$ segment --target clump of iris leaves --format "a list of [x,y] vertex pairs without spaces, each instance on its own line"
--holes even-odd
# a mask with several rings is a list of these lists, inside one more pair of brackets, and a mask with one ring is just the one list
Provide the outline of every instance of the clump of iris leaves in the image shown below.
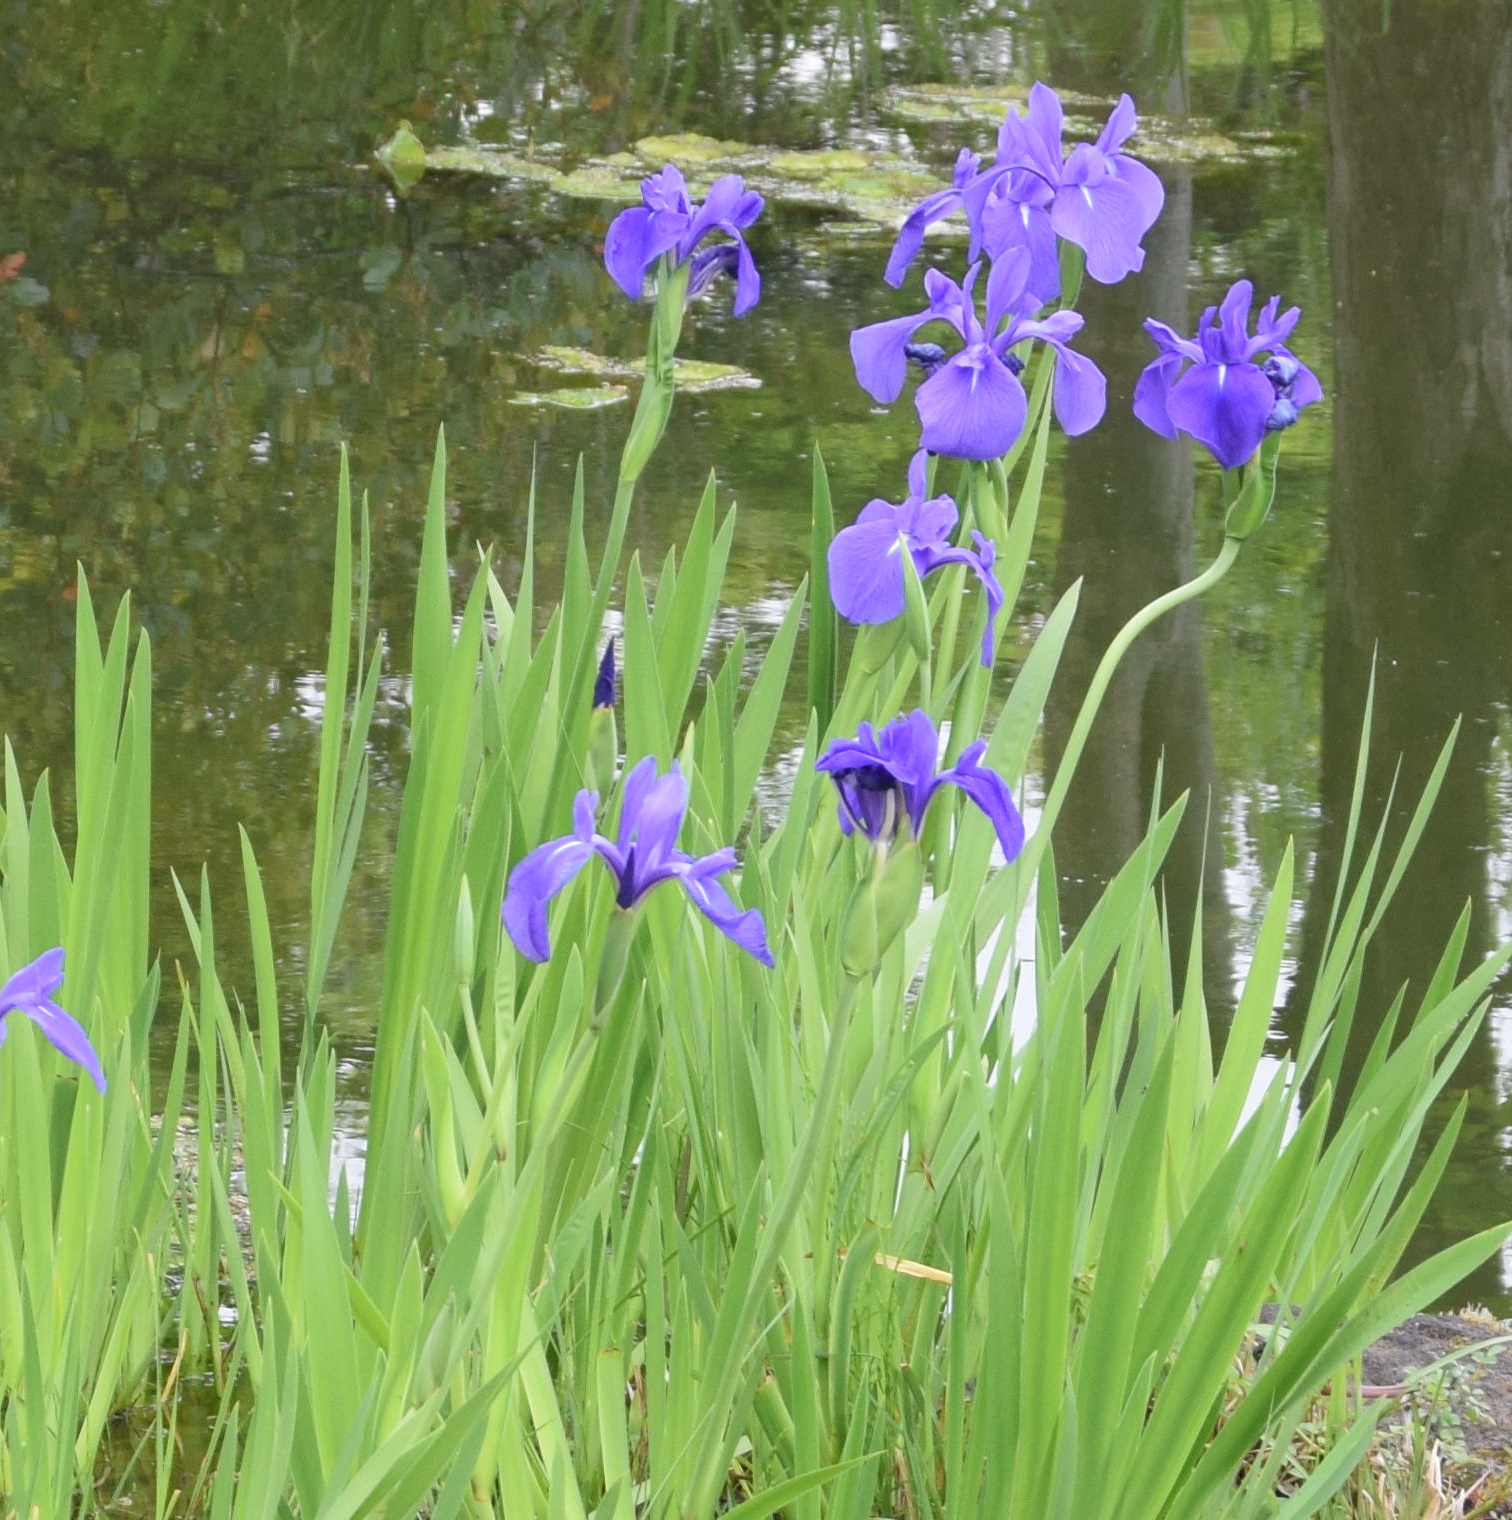
[[[367,810],[369,729],[385,654],[368,627],[369,525],[342,463],[307,940],[275,947],[252,838],[242,835],[243,880],[215,887],[246,903],[255,976],[242,990],[224,984],[210,881],[177,884],[196,959],[169,983],[148,942],[152,652],[123,604],[107,636],[80,578],[75,695],[77,830],[68,858],[44,777],[27,796],[7,748],[0,888],[0,1462],[0,1511],[44,1519],[106,1511],[244,1519],[394,1517],[1067,1517],[1100,1520],[1311,1514],[1342,1501],[1385,1407],[1358,1391],[1362,1349],[1497,1250],[1508,1229],[1492,1229],[1394,1275],[1456,1137],[1464,1105],[1418,1154],[1425,1121],[1483,1015],[1506,950],[1460,977],[1464,920],[1415,1004],[1357,1007],[1362,965],[1438,785],[1390,848],[1359,814],[1300,1040],[1281,1060],[1264,1054],[1294,905],[1291,853],[1282,860],[1228,1035],[1215,1056],[1198,958],[1174,967],[1157,877],[1185,803],[1169,803],[1074,934],[1058,922],[1051,848],[1060,807],[1106,682],[1141,628],[1219,579],[1270,511],[1282,436],[1321,391],[1285,342],[1298,317],[1270,301],[1251,334],[1245,281],[1186,338],[1157,323],[1135,410],[1163,436],[1191,433],[1226,469],[1223,545],[1208,570],[1140,612],[1111,645],[1030,828],[1017,807],[1035,733],[1077,606],[1069,590],[1008,683],[991,679],[1027,564],[1054,416],[1081,432],[1103,413],[1103,377],[1071,347],[1081,278],[1121,279],[1163,199],[1156,175],[1121,150],[1136,122],[1125,98],[1096,142],[1064,149],[1056,97],[1042,86],[1004,124],[993,165],[972,157],[905,224],[887,274],[904,281],[930,221],[961,209],[972,227],[967,273],[929,272],[923,312],[862,327],[851,344],[860,384],[891,402],[917,370],[921,455],[865,509],[834,501],[815,451],[812,568],[763,655],[710,642],[736,523],[708,488],[664,564],[621,563],[632,495],[675,401],[673,358],[687,301],[734,287],[737,312],[761,294],[744,234],[762,205],[729,176],[699,206],[670,165],[609,231],[608,271],[633,299],[653,288],[647,362],[601,557],[589,558],[581,480],[572,502],[560,604],[538,606],[531,535],[512,597],[485,556],[455,608],[445,539],[446,450],[437,450],[415,597],[409,759],[391,878],[361,1187],[333,1156],[335,1062],[318,1015]],[[807,715],[781,806],[769,803],[779,707],[803,665]],[[299,1059],[280,1054],[278,965],[304,968]],[[1379,1031],[1346,1099],[1338,1096],[1343,1044],[1356,1019]],[[166,1071],[149,1059],[176,1027]]]

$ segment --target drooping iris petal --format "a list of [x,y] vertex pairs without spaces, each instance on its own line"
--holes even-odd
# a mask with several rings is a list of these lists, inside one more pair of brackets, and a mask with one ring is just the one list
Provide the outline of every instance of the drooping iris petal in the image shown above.
[[1133,411],[1138,419],[1161,436],[1174,440],[1178,435],[1177,428],[1170,418],[1168,404],[1170,390],[1183,365],[1183,354],[1169,353],[1145,366],[1136,384],[1133,400]]
[[1132,186],[1109,171],[1106,160],[1093,148],[1077,149],[1068,165],[1067,183],[1056,196],[1050,217],[1056,233],[1085,250],[1087,275],[1100,283],[1113,284],[1143,267],[1144,251],[1139,242],[1149,225],[1141,198]]
[[1056,416],[1067,435],[1076,436],[1089,430],[1101,420],[1106,408],[1106,378],[1094,362],[1064,346],[1057,345],[1056,371],[1054,381],[1053,399]]
[[1202,442],[1225,468],[1238,468],[1254,454],[1264,436],[1265,422],[1276,399],[1274,389],[1256,366],[1242,364],[1194,365],[1172,386],[1167,403],[1169,419],[1176,427]]
[[840,531],[830,545],[827,556],[832,599],[841,616],[856,624],[886,623],[902,615],[905,608],[905,587],[902,560],[906,545],[894,515],[887,520],[860,521]]
[[679,862],[677,876],[695,905],[718,930],[764,965],[771,967],[776,963],[768,944],[764,920],[758,909],[740,909],[714,875],[734,865],[733,851],[723,851],[699,861],[686,856]]
[[523,954],[540,963],[550,958],[547,908],[550,900],[578,874],[595,852],[595,843],[571,835],[542,845],[522,858],[511,873],[502,908],[502,917],[507,932]]
[[6,1037],[6,1016],[13,1012],[20,1012],[32,1020],[60,1053],[86,1071],[102,1094],[106,1089],[106,1081],[97,1056],[82,1026],[52,999],[64,979],[64,952],[60,946],[48,951],[12,975],[0,989],[0,1045]]
[[858,383],[879,403],[887,404],[897,399],[902,390],[907,374],[908,361],[905,350],[915,329],[934,318],[931,312],[887,320],[855,329],[850,336],[850,350]]
[[961,789],[992,823],[1006,861],[1014,860],[1022,849],[1025,838],[1024,824],[1007,784],[997,772],[979,763],[986,750],[985,741],[977,740],[965,750],[955,765],[939,774],[939,783],[951,783]]
[[964,349],[917,389],[915,404],[922,424],[921,443],[927,451],[983,461],[1001,458],[1013,445],[1022,430],[1027,415],[1027,400],[1021,383],[987,343]]
[[1027,251],[1031,260],[1027,286],[1043,307],[1061,296],[1058,244],[1048,203],[1050,197],[1047,191],[1044,206],[1029,200],[1015,200],[1004,194],[991,196],[985,204],[982,215],[982,246],[995,263],[1019,247]]

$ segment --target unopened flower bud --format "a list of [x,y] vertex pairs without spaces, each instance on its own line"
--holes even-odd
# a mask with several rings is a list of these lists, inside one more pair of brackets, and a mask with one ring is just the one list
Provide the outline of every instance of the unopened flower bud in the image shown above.
[[871,972],[917,915],[924,882],[924,860],[918,844],[910,839],[889,849],[878,847],[877,855],[878,869],[857,887],[846,910],[841,929],[841,952],[844,969],[857,977]]

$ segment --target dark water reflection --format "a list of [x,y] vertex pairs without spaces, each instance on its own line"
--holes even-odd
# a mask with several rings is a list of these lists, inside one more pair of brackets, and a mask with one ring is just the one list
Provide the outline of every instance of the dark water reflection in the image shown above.
[[[1380,650],[1370,806],[1379,814],[1399,754],[1410,798],[1456,713],[1466,725],[1439,809],[1360,1006],[1380,1011],[1404,979],[1420,982],[1465,900],[1472,902],[1472,954],[1509,933],[1506,554],[1512,507],[1512,5],[1346,1],[1239,6],[1086,0],[1041,13],[939,0],[882,5],[578,0],[526,5],[315,0],[285,9],[208,0],[64,7],[0,0],[0,254],[26,252],[24,279],[0,288],[0,717],[30,781],[43,765],[68,774],[73,565],[83,562],[105,606],[129,586],[154,646],[158,700],[160,940],[183,952],[165,868],[236,889],[236,820],[257,843],[280,943],[299,944],[323,656],[337,444],[345,441],[374,508],[377,616],[401,663],[434,428],[446,423],[456,543],[489,543],[509,580],[536,471],[547,590],[578,457],[595,512],[608,503],[625,414],[542,413],[510,404],[539,378],[524,358],[548,341],[638,353],[645,315],[614,296],[597,256],[610,208],[511,186],[427,179],[401,201],[371,169],[371,149],[403,115],[427,137],[607,151],[672,127],[797,146],[909,142],[882,91],[912,80],[1031,81],[1103,96],[1128,88],[1144,108],[1216,116],[1227,129],[1274,128],[1286,150],[1256,164],[1165,169],[1169,201],[1139,278],[1086,293],[1087,348],[1110,374],[1110,418],[1057,455],[1024,609],[1024,632],[1076,576],[1088,584],[1045,734],[1053,763],[1096,655],[1128,611],[1192,571],[1215,547],[1216,473],[1134,425],[1126,398],[1149,351],[1138,320],[1153,313],[1183,328],[1241,272],[1306,310],[1299,344],[1331,395],[1288,440],[1279,513],[1217,594],[1147,635],[1112,691],[1056,845],[1066,909],[1081,912],[1142,830],[1159,763],[1166,792],[1194,794],[1165,886],[1178,923],[1200,922],[1209,1000],[1219,1020],[1231,1005],[1271,872],[1293,834],[1319,902],[1331,889],[1371,653]],[[917,307],[879,284],[884,244],[830,239],[813,219],[787,213],[756,230],[766,298],[740,323],[717,301],[698,307],[687,350],[750,368],[760,393],[683,399],[638,505],[633,539],[653,561],[678,539],[711,467],[741,511],[729,619],[759,640],[803,570],[809,449],[821,439],[842,513],[898,488],[913,441],[911,409],[880,418],[852,380],[845,342],[853,325]],[[405,745],[398,691],[377,725],[375,810],[328,1009],[362,1081],[389,822]],[[1500,1099],[1508,1058],[1496,1010],[1461,1075],[1476,1094],[1464,1152],[1440,1193],[1425,1244],[1512,1212]],[[1292,1004],[1309,983],[1320,925],[1301,922]],[[912,144],[943,168],[960,133],[917,129]],[[1506,1303],[1496,1263],[1473,1290]]]

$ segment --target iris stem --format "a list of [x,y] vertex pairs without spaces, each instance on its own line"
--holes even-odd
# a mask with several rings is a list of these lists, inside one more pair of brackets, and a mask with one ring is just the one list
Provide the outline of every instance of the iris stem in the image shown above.
[[1214,587],[1232,567],[1242,547],[1243,540],[1227,536],[1217,556],[1200,574],[1158,597],[1134,614],[1111,641],[1095,672],[1082,703],[1047,797],[1033,838],[1021,857],[1024,882],[1030,881],[1051,835],[1102,701],[1113,676],[1123,658],[1138,636],[1165,614]]

